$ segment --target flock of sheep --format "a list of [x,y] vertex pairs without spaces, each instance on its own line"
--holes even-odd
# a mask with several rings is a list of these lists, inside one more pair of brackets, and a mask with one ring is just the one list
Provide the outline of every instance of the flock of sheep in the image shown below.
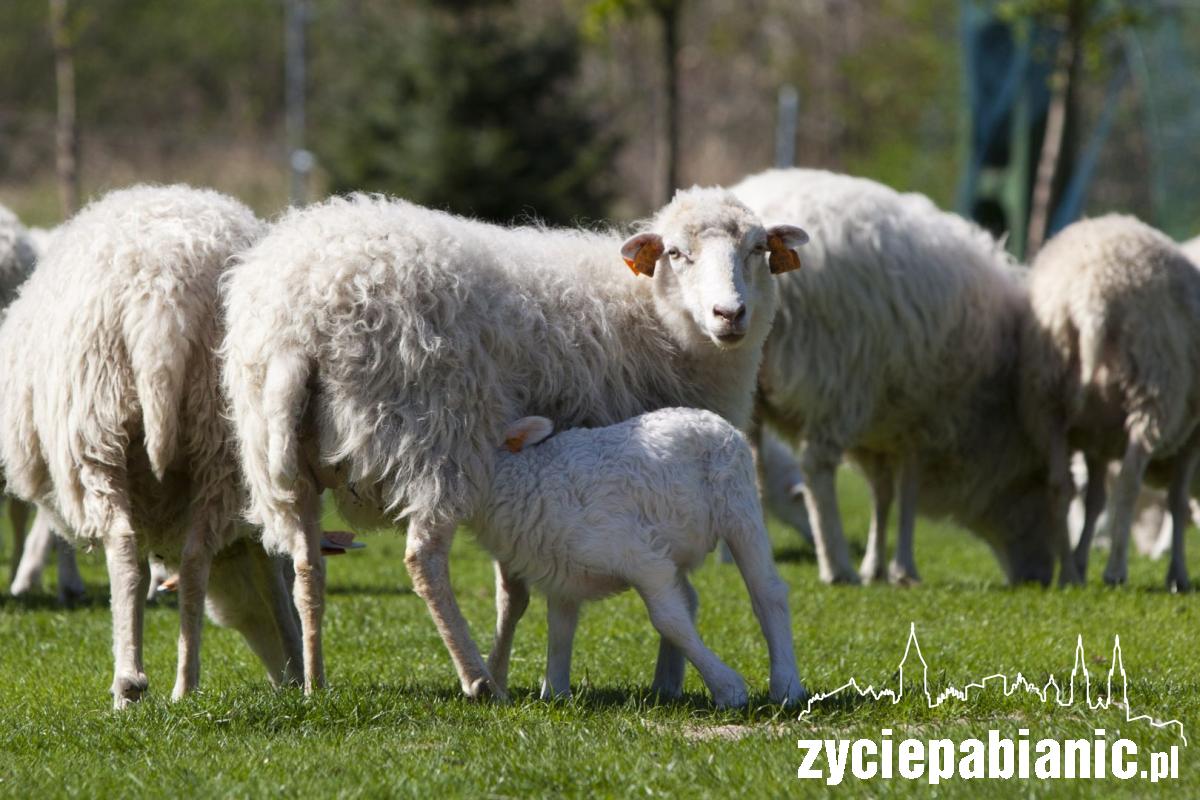
[[[197,688],[203,612],[242,633],[275,682],[323,687],[324,553],[341,550],[346,540],[319,528],[321,496],[328,491],[353,525],[404,527],[408,574],[434,619],[467,695],[505,697],[511,642],[533,586],[548,597],[549,647],[543,697],[569,694],[572,639],[580,604],[631,587],[639,593],[661,638],[653,688],[667,698],[681,694],[685,659],[696,667],[720,707],[746,703],[746,684],[700,641],[694,622],[698,600],[687,574],[721,543],[739,567],[769,650],[771,701],[791,705],[805,696],[794,654],[786,587],[775,570],[760,503],[811,535],[824,582],[919,581],[913,544],[916,513],[952,518],[990,544],[1009,581],[1082,582],[1112,463],[1119,462],[1107,518],[1113,544],[1104,580],[1121,583],[1142,480],[1165,485],[1173,527],[1168,585],[1189,588],[1183,548],[1200,449],[1200,256],[1127,216],[1085,220],[1062,231],[1025,270],[982,230],[926,200],[863,179],[798,168],[756,175],[729,189],[684,190],[633,233],[496,226],[373,195],[332,198],[265,223],[237,201],[205,189],[139,186],[106,194],[52,232],[31,232],[0,208],[0,461],[10,494],[38,508],[11,588],[33,586],[51,547],[58,546],[60,593],[81,592],[71,545],[103,546],[110,578],[116,708],[143,696],[142,617],[154,563],[173,571],[181,617],[175,699]],[[460,523],[469,526],[496,563],[497,636],[485,663],[449,584],[449,545]],[[852,566],[834,488],[838,467],[848,456],[868,478],[874,507],[865,560]],[[1068,528],[1073,452],[1087,460],[1083,531],[1073,547]],[[897,552],[889,564],[885,531],[894,499],[899,515]],[[23,535],[28,509],[13,499],[14,528]]]

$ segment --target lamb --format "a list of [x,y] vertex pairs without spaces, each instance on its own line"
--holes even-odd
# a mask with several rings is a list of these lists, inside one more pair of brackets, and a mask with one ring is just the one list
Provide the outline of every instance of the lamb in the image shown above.
[[[774,703],[795,703],[805,695],[795,664],[786,586],[776,572],[758,497],[756,473],[748,441],[736,428],[713,412],[674,408],[655,411],[606,427],[564,431],[547,440],[554,427],[546,417],[525,417],[505,430],[506,452],[497,456],[492,486],[472,521],[472,529],[508,579],[536,587],[548,597],[549,645],[543,700],[569,695],[572,642],[581,603],[633,587],[645,601],[653,624],[662,636],[653,689],[662,696],[676,698],[682,691],[684,656],[696,666],[718,707],[742,706],[748,701],[744,681],[705,647],[693,625],[699,600],[687,577],[721,541],[727,544],[739,566],[768,645],[771,666],[770,697]],[[527,603],[520,601],[512,608],[499,607],[496,643],[488,663],[494,681],[504,687],[513,632]]]
[[[900,496],[899,547],[886,573],[898,584],[919,581],[912,548],[918,494],[922,513],[950,517],[989,542],[1010,582],[1051,580],[1056,557],[1065,563],[1062,581],[1072,581],[1066,526],[1054,527],[1054,508],[1069,501],[1050,491],[1045,460],[1018,413],[1019,333],[1029,311],[1028,296],[1013,262],[989,235],[959,217],[940,211],[925,196],[897,193],[873,181],[816,170],[773,170],[745,179],[731,191],[766,221],[794,219],[814,235],[801,268],[782,277],[780,309],[766,345],[760,378],[759,417],[802,443],[801,466],[822,581],[853,583],[885,576],[887,518],[894,496]],[[874,511],[866,554],[859,575],[852,569],[837,504],[834,478],[845,452],[863,469],[873,491]]]
[[224,286],[228,324],[224,375],[251,500],[249,518],[263,526],[266,547],[293,557],[303,634],[306,691],[325,684],[320,639],[325,574],[317,553],[317,501],[322,488],[330,487],[344,515],[360,524],[407,523],[406,566],[454,661],[465,694],[505,696],[486,668],[454,597],[448,575],[448,549],[457,525],[474,515],[491,480],[497,438],[511,420],[536,413],[566,427],[608,425],[658,407],[683,406],[711,409],[742,428],[750,421],[754,380],[777,300],[772,273],[794,268],[804,232],[787,224],[765,229],[750,211],[721,189],[681,191],[641,232],[625,240],[608,233],[495,226],[380,197],[356,195],[289,212],[232,269]]
[[88,206],[62,228],[0,325],[0,366],[6,377],[0,388],[0,458],[12,493],[37,505],[39,515],[77,542],[103,544],[111,583],[115,669],[112,692],[117,709],[139,699],[148,686],[142,663],[142,615],[148,578],[147,552],[179,567],[181,629],[177,678],[172,696],[177,699],[195,688],[199,679],[199,639],[207,586],[211,615],[237,628],[266,665],[273,682],[294,679],[299,660],[299,642],[280,566],[237,524],[242,499],[214,351],[221,333],[217,283],[228,258],[260,236],[262,225],[244,205],[216,193],[182,186],[140,187],[114,192]]
[[1171,239],[1130,216],[1110,215],[1074,223],[1055,236],[1037,255],[1029,280],[1034,314],[1026,331],[1022,402],[1032,419],[1029,426],[1046,445],[1055,483],[1069,483],[1069,450],[1082,450],[1087,463],[1088,479],[1083,530],[1074,554],[1077,571],[1085,575],[1095,521],[1105,506],[1107,461],[1122,461],[1109,512],[1110,554],[1103,578],[1110,585],[1126,581],[1128,541],[1141,485],[1149,467],[1153,481],[1167,483],[1169,508],[1173,519],[1171,558],[1165,581],[1171,590],[1187,590],[1190,585],[1184,558],[1184,535],[1190,520],[1189,495],[1200,450],[1200,300],[1200,272]]

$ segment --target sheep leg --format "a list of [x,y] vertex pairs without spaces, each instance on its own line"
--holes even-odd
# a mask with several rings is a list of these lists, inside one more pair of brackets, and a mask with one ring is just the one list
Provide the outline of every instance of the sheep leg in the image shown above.
[[40,512],[34,518],[33,525],[26,537],[22,529],[23,547],[14,553],[19,557],[9,592],[14,596],[18,596],[41,589],[43,571],[50,552],[54,545],[54,538],[48,514]]
[[507,693],[493,679],[485,665],[455,598],[450,581],[448,561],[449,551],[455,530],[453,523],[433,527],[413,520],[410,524],[406,545],[405,563],[412,580],[414,592],[424,600],[455,665],[463,691],[470,698],[480,698],[489,693],[500,700],[507,700]]
[[178,588],[180,623],[177,660],[177,676],[171,697],[173,701],[179,700],[196,689],[200,678],[200,644],[202,633],[205,597],[213,557],[206,546],[204,534],[207,529],[206,523],[193,522],[182,552],[178,580]]
[[571,693],[570,686],[570,675],[574,636],[578,621],[579,605],[576,601],[558,598],[547,598],[548,635],[546,677],[541,689],[541,700],[569,697]]
[[[660,636],[660,644],[653,682],[650,689],[661,697],[672,699],[678,698],[682,693],[686,661],[683,651],[665,637]],[[676,577],[685,596],[690,617],[694,625],[698,610],[699,600],[697,593],[685,574],[681,570]]]
[[1190,489],[1200,450],[1194,450],[1182,456],[1173,476],[1168,493],[1168,499],[1172,520],[1171,557],[1166,580],[1168,590],[1174,592],[1183,592],[1190,591],[1190,583],[1185,557],[1185,547],[1186,531],[1191,521],[1190,506]]
[[1059,567],[1059,586],[1082,584],[1082,580],[1076,568],[1074,552],[1071,545],[1068,518],[1070,504],[1075,494],[1075,485],[1070,466],[1070,450],[1065,430],[1059,427],[1053,434],[1049,434],[1049,443],[1047,447],[1047,461],[1053,542]]
[[918,486],[916,465],[914,459],[906,459],[901,469],[899,479],[899,518],[897,548],[896,554],[889,567],[889,579],[891,583],[899,585],[913,585],[921,582],[915,563],[914,542]]
[[9,515],[14,538],[12,556],[10,567],[10,582],[11,592],[14,596],[23,593],[15,589],[20,568],[24,560],[23,553],[26,547],[26,533],[30,508],[28,504],[14,497],[10,497],[8,503]]
[[507,683],[513,639],[517,625],[528,607],[530,597],[528,588],[522,580],[510,576],[500,562],[494,562],[495,584],[495,598],[497,618],[495,639],[492,650],[488,657],[487,666],[496,684],[503,690],[507,690]]
[[149,581],[148,563],[139,557],[136,537],[126,517],[118,514],[117,522],[104,541],[106,560],[110,583],[115,668],[112,689],[115,709],[122,709],[139,700],[148,687],[148,681],[143,669],[142,648],[145,591]]
[[1082,581],[1086,581],[1090,553],[1097,523],[1107,500],[1106,492],[1107,474],[1106,464],[1103,459],[1092,455],[1086,455],[1087,480],[1084,501],[1084,513],[1083,526],[1073,555],[1077,573]]
[[1131,438],[1122,462],[1121,468],[1115,484],[1110,512],[1109,528],[1112,542],[1109,559],[1104,574],[1104,581],[1110,585],[1124,584],[1127,578],[1128,543],[1138,496],[1141,489],[1144,473],[1150,459],[1150,449],[1135,439]]
[[890,465],[881,457],[873,457],[868,460],[864,459],[863,465],[872,494],[873,512],[866,550],[859,573],[864,584],[885,578],[886,547],[888,518],[894,493],[894,475]]
[[750,521],[740,525],[732,524],[727,538],[750,598],[753,610],[767,643],[770,666],[769,692],[772,702],[790,705],[803,699],[807,693],[801,681],[797,670],[788,601],[788,587],[780,577],[776,568],[766,530]]
[[63,537],[56,534],[53,538],[57,559],[58,598],[60,603],[69,604],[83,597],[86,592],[85,586],[78,567],[75,547]]
[[309,491],[303,501],[302,517],[296,519],[296,526],[291,535],[291,551],[294,574],[293,600],[300,619],[304,673],[304,691],[307,696],[326,686],[323,658],[321,629],[324,611],[326,566],[320,547],[317,500],[315,493]]
[[842,449],[817,444],[811,441],[806,445],[801,464],[807,489],[806,496],[810,518],[814,528],[814,541],[818,563],[820,579],[826,583],[860,583],[859,577],[851,565],[848,546],[842,528],[836,492],[836,473]]
[[673,579],[662,584],[636,587],[647,607],[652,623],[658,632],[682,650],[686,657],[697,669],[713,697],[714,704],[722,708],[744,706],[749,699],[743,679],[733,670],[720,661],[716,655],[704,645],[689,615],[686,594]]

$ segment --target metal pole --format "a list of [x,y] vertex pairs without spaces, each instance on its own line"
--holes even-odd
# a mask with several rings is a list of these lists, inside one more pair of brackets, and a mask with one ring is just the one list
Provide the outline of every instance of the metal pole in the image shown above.
[[780,87],[778,94],[778,112],[775,148],[775,166],[779,168],[788,168],[795,165],[795,148],[798,124],[798,92],[793,85],[788,84]]
[[295,206],[303,205],[306,201],[308,177],[314,165],[314,157],[305,147],[305,101],[306,95],[305,50],[306,25],[308,20],[307,0],[285,0],[285,100],[288,158],[291,178],[290,189],[290,203]]

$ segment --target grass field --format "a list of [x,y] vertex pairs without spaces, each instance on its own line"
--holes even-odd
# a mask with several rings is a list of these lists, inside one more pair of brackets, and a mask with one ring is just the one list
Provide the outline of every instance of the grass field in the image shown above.
[[[735,568],[711,562],[694,576],[701,599],[700,629],[710,647],[749,680],[753,699],[749,711],[714,712],[694,670],[689,669],[685,702],[658,705],[648,693],[657,644],[640,602],[631,592],[584,610],[575,654],[575,699],[548,705],[537,700],[545,635],[544,604],[535,598],[517,636],[510,706],[461,699],[453,670],[422,602],[410,591],[398,536],[368,536],[369,549],[331,561],[325,649],[332,690],[306,700],[297,690],[273,691],[241,638],[228,630],[206,627],[202,691],[177,705],[166,702],[173,681],[177,616],[170,603],[147,612],[146,665],[152,692],[139,706],[122,714],[109,711],[110,656],[106,582],[99,553],[82,556],[91,602],[67,611],[46,598],[0,601],[0,795],[18,797],[492,796],[806,796],[828,791],[821,781],[797,781],[798,738],[880,738],[880,728],[892,728],[892,738],[986,738],[989,727],[1013,738],[1025,727],[1032,738],[1090,738],[1095,727],[1133,739],[1143,751],[1180,744],[1177,734],[1126,721],[1122,711],[1061,708],[994,690],[930,710],[920,692],[920,668],[906,674],[906,697],[897,705],[840,698],[827,701],[805,720],[766,704],[766,651]],[[1099,585],[1099,558],[1086,590],[1007,589],[985,546],[954,528],[921,522],[916,545],[925,583],[917,588],[819,586],[811,552],[781,530],[772,531],[782,572],[789,585],[800,669],[810,690],[828,690],[850,679],[894,687],[910,624],[915,622],[934,690],[996,672],[1067,681],[1077,635],[1082,633],[1093,682],[1104,683],[1115,636],[1120,634],[1134,712],[1182,720],[1189,735],[1200,742],[1199,597],[1171,596],[1160,589],[1166,565],[1134,558],[1128,587],[1114,592]],[[1143,796],[1161,793],[1200,797],[1200,774],[1192,748],[1180,747],[1180,780],[1154,786],[1144,781],[952,781],[931,788],[925,781],[846,780],[838,791],[847,796]],[[487,647],[493,612],[490,565],[465,532],[455,545],[454,584],[478,640]],[[846,527],[860,544],[868,521],[864,488],[848,475],[841,480]]]

